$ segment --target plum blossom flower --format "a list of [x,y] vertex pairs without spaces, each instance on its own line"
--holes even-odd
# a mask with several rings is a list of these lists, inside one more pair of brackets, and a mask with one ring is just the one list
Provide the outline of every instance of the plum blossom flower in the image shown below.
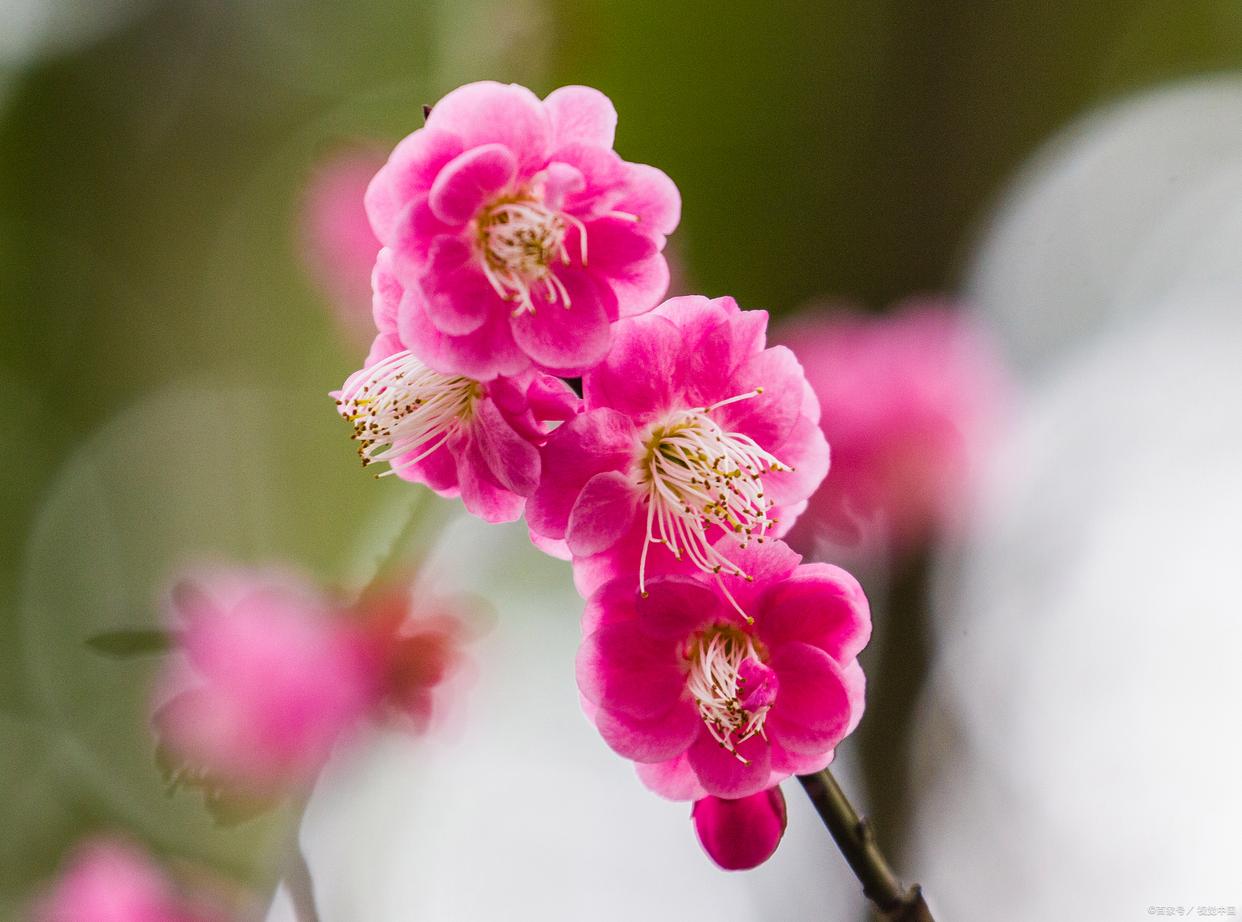
[[143,852],[128,843],[108,838],[99,838],[79,845],[53,888],[34,908],[33,922],[219,922],[222,918],[191,905],[178,893],[169,879]]
[[655,167],[625,162],[612,149],[617,116],[609,99],[594,89],[574,86],[560,88],[541,101],[524,87],[480,81],[453,90],[432,108],[425,126],[400,142],[367,191],[366,206],[376,237],[390,251],[393,268],[404,290],[397,329],[402,344],[438,371],[482,380],[519,373],[532,365],[560,375],[578,375],[601,360],[609,349],[611,325],[620,318],[648,311],[667,291],[669,271],[661,250],[679,221],[680,201],[675,185]]
[[820,533],[839,543],[852,543],[882,522],[890,542],[898,550],[911,548],[938,533],[951,533],[960,525],[981,456],[996,435],[1008,393],[1008,383],[997,349],[969,314],[944,302],[910,301],[885,317],[846,312],[820,317],[807,316],[781,328],[781,340],[795,344],[821,408],[820,424],[833,449],[833,470],[815,495],[792,540],[798,545]]
[[728,799],[709,796],[696,801],[691,812],[696,833],[703,848],[717,865],[726,870],[747,870],[758,866],[773,855],[782,838],[787,824],[785,798],[777,785],[742,798]]
[[307,783],[330,754],[340,735],[366,713],[375,697],[374,671],[366,648],[354,630],[339,619],[329,602],[311,587],[292,574],[238,568],[211,572],[179,583],[172,599],[180,649],[185,655],[169,662],[163,677],[164,694],[172,693],[153,718],[172,782],[203,786],[210,805],[223,804],[239,792],[260,802],[288,786]]
[[[856,657],[870,636],[869,608],[860,586],[848,573],[825,563],[804,564],[783,542],[772,541],[740,551],[740,562],[754,578],[663,575],[649,580],[645,596],[623,575],[600,588],[588,602],[584,616],[584,640],[577,659],[577,676],[585,707],[606,742],[618,753],[638,763],[639,776],[649,788],[671,799],[746,798],[793,774],[819,771],[831,761],[835,746],[855,727],[862,714],[864,678]],[[732,604],[729,595],[754,617],[745,619]],[[736,584],[729,593],[719,584],[727,579]]]
[[744,547],[783,535],[828,470],[828,446],[818,426],[819,407],[792,352],[785,347],[765,348],[766,311],[742,311],[730,297],[713,300],[696,296],[671,299],[648,314],[618,323],[614,346],[605,361],[584,376],[584,411],[552,433],[543,450],[543,476],[526,509],[529,528],[544,543],[562,541],[575,563],[575,577],[584,596],[618,573],[645,589],[649,574],[673,570],[749,577],[735,555]]
[[539,450],[548,433],[547,421],[571,417],[578,408],[578,398],[563,381],[532,369],[484,382],[470,377],[435,371],[399,343],[393,325],[402,287],[391,271],[391,253],[384,252],[375,266],[376,318],[380,330],[364,368],[350,376],[336,396],[339,413],[352,424],[363,464],[388,463],[386,473],[426,485],[442,496],[461,497],[467,510],[489,522],[515,521],[521,515],[526,499],[537,487],[541,465]]

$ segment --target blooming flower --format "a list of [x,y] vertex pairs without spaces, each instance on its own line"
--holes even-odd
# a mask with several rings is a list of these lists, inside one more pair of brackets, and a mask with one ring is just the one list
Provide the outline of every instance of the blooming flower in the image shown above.
[[[739,562],[753,578],[664,575],[649,580],[645,596],[625,574],[604,585],[589,599],[584,616],[584,641],[577,660],[578,683],[588,711],[606,742],[618,753],[639,763],[639,776],[653,790],[672,799],[744,798],[763,790],[791,774],[818,771],[831,761],[835,747],[854,727],[862,714],[864,679],[856,658],[870,634],[869,608],[860,587],[848,573],[825,563],[804,564],[783,542],[771,541],[740,551]],[[730,597],[753,616],[748,620],[738,612]],[[736,584],[728,591],[719,584],[726,579]]]
[[362,336],[363,343],[372,336],[370,278],[380,245],[371,229],[363,202],[365,190],[385,159],[367,147],[357,146],[335,153],[314,169],[307,181],[301,216],[301,231],[306,267],[324,291],[338,321],[351,340]]
[[539,480],[541,463],[538,447],[547,438],[546,420],[569,418],[577,409],[578,399],[566,384],[555,377],[528,369],[514,377],[500,377],[485,382],[465,376],[435,371],[401,345],[395,333],[396,308],[404,288],[391,272],[391,251],[382,252],[375,268],[376,320],[380,330],[364,368],[349,377],[337,395],[338,412],[352,423],[363,464],[387,462],[389,473],[424,484],[443,496],[460,496],[468,511],[490,522],[514,521],[521,515],[526,498],[533,492]]
[[981,452],[996,431],[1007,388],[1002,365],[992,344],[966,313],[939,302],[911,302],[890,315],[874,317],[850,313],[804,318],[782,328],[781,339],[796,344],[808,378],[821,403],[821,425],[833,449],[833,468],[791,539],[800,544],[821,531],[840,543],[857,541],[867,526],[884,522],[894,547],[907,548],[943,531],[952,531],[960,523]]
[[584,376],[584,412],[554,431],[543,450],[543,475],[526,508],[530,530],[546,542],[563,540],[575,563],[575,576],[585,596],[618,572],[644,588],[650,573],[676,569],[749,577],[735,555],[741,548],[784,534],[828,468],[828,447],[818,426],[819,409],[793,353],[783,347],[765,348],[766,311],[741,311],[731,298],[682,297],[669,300],[650,313],[618,323],[614,345],[605,361]]
[[98,839],[80,845],[52,890],[34,909],[34,922],[207,922],[209,917],[200,910],[187,904],[157,866],[143,853],[131,845],[113,839]]
[[786,809],[783,794],[777,785],[742,798],[732,800],[709,796],[696,801],[692,810],[692,817],[697,835],[704,849],[716,864],[726,870],[744,870],[754,868],[772,856],[779,844],[786,828]]
[[392,266],[404,289],[398,329],[402,344],[438,371],[482,380],[521,372],[531,365],[561,375],[578,375],[602,359],[610,344],[610,325],[619,318],[650,310],[667,291],[668,268],[661,250],[679,220],[680,198],[668,176],[649,166],[624,162],[612,149],[617,114],[605,95],[585,87],[563,87],[541,101],[521,86],[482,82],[456,88],[433,107],[425,126],[402,141],[367,189],[366,205],[375,234],[392,253]]
[[173,599],[183,657],[169,663],[162,687],[174,693],[155,713],[154,721],[174,782],[203,785],[210,803],[240,791],[262,799],[287,785],[308,782],[330,753],[339,736],[368,710],[375,696],[375,682],[367,651],[352,628],[338,619],[325,599],[294,576],[235,568],[207,573],[197,582],[182,581]]

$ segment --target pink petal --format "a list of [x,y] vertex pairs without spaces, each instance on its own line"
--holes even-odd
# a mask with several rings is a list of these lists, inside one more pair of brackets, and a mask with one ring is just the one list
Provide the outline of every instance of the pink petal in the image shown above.
[[496,481],[476,439],[466,439],[464,449],[457,455],[457,472],[463,504],[470,513],[490,523],[512,522],[521,517],[525,500]]
[[635,766],[640,781],[653,792],[667,799],[677,801],[696,800],[708,795],[697,778],[686,754],[677,757],[664,762],[654,763],[640,763]]
[[714,797],[707,797],[696,802],[692,811],[693,821],[700,843],[715,863],[725,870],[745,870],[757,867],[773,855],[783,836],[786,826],[786,810],[784,798],[779,787],[772,787],[743,798],[730,800]]
[[648,720],[667,714],[684,693],[685,679],[673,645],[656,642],[642,634],[631,622],[604,626],[585,639],[577,655],[576,668],[579,689],[588,700],[613,713]]
[[716,415],[727,430],[742,432],[769,449],[780,446],[788,439],[800,415],[804,376],[803,371],[794,354],[787,347],[780,346],[767,349],[749,359],[734,376],[734,387],[739,394],[762,388],[762,393],[752,398],[734,403],[720,409]]
[[580,142],[609,148],[613,146],[617,121],[617,114],[610,99],[598,90],[583,86],[565,86],[555,90],[546,97],[543,103],[551,121],[554,147],[558,147],[571,143]]
[[672,385],[685,344],[678,327],[665,318],[653,315],[644,315],[615,324],[613,344],[605,361],[583,376],[584,398],[588,408],[607,406],[632,416],[636,425],[642,425],[666,413],[674,407]]
[[451,132],[435,131],[425,128],[410,134],[396,146],[385,165],[372,180],[364,196],[364,202],[373,231],[381,243],[389,246],[399,216],[415,198],[426,195],[441,168],[465,149],[462,140]]
[[869,605],[863,590],[853,576],[838,567],[823,562],[800,565],[791,577],[767,589],[760,599],[755,614],[759,636],[772,648],[790,642],[807,643],[820,648],[840,663],[852,660],[866,644],[871,632]]
[[684,698],[677,701],[667,713],[651,720],[638,719],[624,713],[602,708],[595,713],[596,725],[605,742],[618,754],[639,763],[660,763],[686,752],[696,738],[703,724],[696,707]]
[[812,496],[821,485],[830,468],[830,447],[819,426],[807,416],[800,416],[783,445],[772,448],[772,452],[788,469],[768,473],[763,476],[765,493],[779,506],[800,502]]
[[632,422],[624,415],[607,408],[578,415],[554,431],[542,451],[542,471],[541,482],[530,500],[527,510],[527,520],[532,530],[546,537],[557,539],[565,537],[572,508],[586,482],[598,472],[626,468],[633,450],[635,435]]
[[536,310],[515,315],[510,319],[514,339],[532,360],[545,371],[565,377],[579,375],[595,365],[607,354],[612,339],[607,304],[614,299],[611,291],[600,287],[586,272],[568,268],[557,270],[557,275],[569,294],[571,306],[567,308],[561,303],[549,303],[542,287],[531,295]]
[[667,292],[670,280],[670,272],[667,259],[658,252],[647,259],[610,269],[607,281],[615,294],[618,304],[619,317],[624,318],[644,313],[663,298]]
[[849,691],[841,668],[824,650],[802,643],[787,643],[774,650],[770,662],[780,678],[780,696],[768,715],[765,730],[773,745],[804,753],[821,753],[835,747],[845,735],[850,724],[852,707]]
[[607,471],[596,475],[587,482],[572,507],[566,534],[567,545],[574,556],[587,556],[598,553],[614,545],[630,528],[636,512],[639,497],[628,476],[616,471]]
[[475,415],[472,430],[481,456],[497,482],[519,496],[529,496],[539,483],[540,458],[538,449],[516,433],[492,400],[481,399],[475,402]]
[[[674,641],[686,638],[710,623],[721,619],[723,606],[718,593],[693,577],[663,576],[647,581],[647,597],[636,601],[635,610],[640,628],[649,636]],[[632,586],[635,582],[632,577],[626,583]]]
[[[705,726],[688,753],[689,761],[705,790],[716,797],[738,798],[745,797],[760,791],[768,784],[770,775],[770,750],[767,741],[756,735],[737,746],[737,753],[728,751],[710,735]],[[745,763],[738,758],[738,754],[749,761]]]
[[[436,239],[429,254],[429,264],[421,274],[421,286],[425,296],[424,313],[439,331],[450,336],[461,336],[475,332],[492,317],[498,316],[506,307],[487,281],[469,247],[460,239],[443,236]],[[399,258],[398,265],[405,269]]]
[[[612,269],[648,259],[659,252],[664,238],[654,239],[639,225],[632,221],[612,216],[604,216],[585,223],[589,262],[592,267]],[[647,307],[655,307],[654,302]]]
[[399,305],[405,288],[395,275],[393,251],[387,247],[379,251],[371,274],[372,294],[372,316],[378,330],[383,333],[396,331]]
[[681,199],[677,187],[663,171],[645,164],[626,163],[626,192],[614,206],[616,210],[637,216],[644,225],[664,235],[672,234],[680,221]]
[[427,130],[446,131],[461,137],[464,149],[494,143],[503,144],[516,156],[521,171],[533,171],[543,166],[550,148],[552,133],[551,122],[540,100],[524,87],[484,81],[465,85],[452,91],[435,104],[427,120]]
[[427,316],[422,291],[407,290],[400,306],[399,329],[402,342],[431,368],[446,374],[458,374],[484,381],[503,375],[514,375],[528,369],[530,361],[513,340],[508,321],[508,310],[501,306],[498,316],[493,314],[474,332],[460,336],[453,336],[440,331]]
[[486,202],[510,185],[516,175],[517,161],[508,148],[500,144],[487,144],[466,151],[447,164],[439,173],[430,190],[428,202],[432,210],[439,219],[451,225],[462,225],[471,220]]

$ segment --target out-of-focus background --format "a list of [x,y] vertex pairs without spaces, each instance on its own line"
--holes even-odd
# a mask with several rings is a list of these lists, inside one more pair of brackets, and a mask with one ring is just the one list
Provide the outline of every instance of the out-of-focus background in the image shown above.
[[[358,586],[411,503],[452,516],[414,486],[363,475],[327,395],[365,355],[368,241],[349,205],[392,143],[422,123],[421,108],[460,83],[485,78],[525,83],[541,95],[566,82],[597,85],[617,104],[621,155],[661,166],[681,187],[684,219],[670,243],[677,293],[729,294],[784,321],[829,322],[843,309],[878,312],[911,295],[945,294],[990,338],[1007,373],[1003,419],[953,524],[901,548],[806,532],[801,550],[854,566],[875,605],[869,715],[841,752],[842,771],[905,877],[920,879],[946,919],[1117,919],[1242,907],[1237,578],[1242,516],[1242,74],[1242,6],[1225,1],[878,2],[658,3],[647,0],[269,0],[0,0],[0,383],[10,414],[0,447],[0,918],[16,918],[82,835],[118,830],[195,875],[248,882],[259,918],[284,871],[292,818],[283,812],[220,830],[193,796],[165,796],[148,723],[155,659],[116,661],[87,650],[84,639],[107,630],[158,624],[170,573],[192,559],[293,562],[328,584]],[[487,532],[457,521],[431,556],[444,582],[484,592],[498,623],[476,652],[479,679],[456,734],[421,743],[386,737],[331,766],[301,830],[325,922],[416,918],[673,919],[706,906],[746,919],[862,919],[865,903],[792,788],[790,832],[776,860],[750,876],[719,873],[696,849],[683,806],[657,802],[579,717],[571,664],[578,610],[566,567],[526,547],[521,526]]]

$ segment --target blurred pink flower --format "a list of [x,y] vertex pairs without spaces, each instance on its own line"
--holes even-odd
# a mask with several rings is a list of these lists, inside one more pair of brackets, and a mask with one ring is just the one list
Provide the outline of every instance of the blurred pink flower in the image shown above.
[[672,298],[648,314],[617,323],[614,346],[604,362],[583,376],[584,411],[553,432],[543,450],[543,477],[528,504],[526,521],[544,548],[563,539],[574,560],[579,589],[586,595],[616,574],[643,588],[650,573],[673,570],[742,574],[735,554],[750,543],[784,534],[828,469],[828,447],[818,427],[819,407],[792,352],[785,347],[765,348],[767,312],[741,310],[732,298]]
[[155,713],[154,722],[175,781],[203,785],[209,797],[240,792],[262,798],[279,792],[283,787],[309,782],[331,751],[339,736],[365,713],[374,699],[376,682],[369,652],[352,626],[336,618],[327,601],[298,578],[286,574],[239,568],[208,573],[194,581],[181,581],[173,595],[182,657],[169,663],[162,686],[173,694]]
[[479,81],[454,90],[434,106],[424,127],[401,141],[369,187],[365,201],[375,235],[391,251],[393,267],[404,288],[396,329],[402,344],[436,370],[482,380],[519,373],[532,365],[560,375],[577,375],[601,361],[608,349],[615,320],[650,310],[666,292],[669,275],[662,249],[680,219],[680,197],[669,177],[653,167],[625,162],[612,149],[617,117],[610,100],[597,90],[574,86],[559,88],[542,101],[521,86]]
[[997,349],[969,315],[944,302],[911,300],[888,315],[873,316],[856,313],[808,314],[779,328],[779,339],[795,345],[821,409],[820,424],[832,448],[832,470],[790,540],[799,546],[820,531],[836,542],[854,543],[866,529],[883,522],[893,546],[903,550],[960,526],[982,451],[996,433],[1008,396],[1008,382]]
[[301,234],[307,268],[322,288],[340,324],[351,340],[367,341],[373,333],[371,326],[371,273],[380,245],[371,229],[364,204],[365,192],[372,178],[385,162],[381,152],[361,146],[356,146],[334,153],[311,172],[304,191]]
[[[708,795],[736,799],[758,793],[793,773],[817,772],[831,761],[835,746],[856,726],[863,709],[864,677],[856,657],[870,636],[870,611],[860,586],[847,572],[823,563],[799,565],[800,558],[779,540],[741,550],[740,562],[753,578],[664,575],[648,581],[646,595],[637,591],[629,573],[608,583],[589,599],[583,618],[584,640],[577,659],[577,676],[585,707],[606,742],[619,754],[638,763],[639,776],[654,791],[675,800],[698,800]],[[741,616],[734,602],[753,617]],[[719,583],[734,583],[727,591]]]
[[580,400],[562,380],[533,370],[487,381],[435,371],[402,347],[392,331],[401,285],[391,272],[391,253],[384,251],[375,265],[376,320],[380,330],[364,368],[349,377],[337,395],[339,413],[353,424],[363,463],[386,462],[396,476],[426,485],[442,496],[460,496],[467,510],[489,522],[513,521],[521,516],[526,500],[539,482],[541,467],[539,448],[547,438],[550,420],[565,420],[577,412]]
[[693,823],[701,845],[715,863],[725,870],[747,870],[760,865],[773,855],[783,836],[786,826],[786,809],[784,797],[778,785],[742,798],[730,800],[711,796],[696,801],[692,810]]
[[33,922],[207,922],[218,919],[188,905],[158,867],[140,850],[126,843],[101,837],[83,844],[75,851],[52,890],[34,909]]

